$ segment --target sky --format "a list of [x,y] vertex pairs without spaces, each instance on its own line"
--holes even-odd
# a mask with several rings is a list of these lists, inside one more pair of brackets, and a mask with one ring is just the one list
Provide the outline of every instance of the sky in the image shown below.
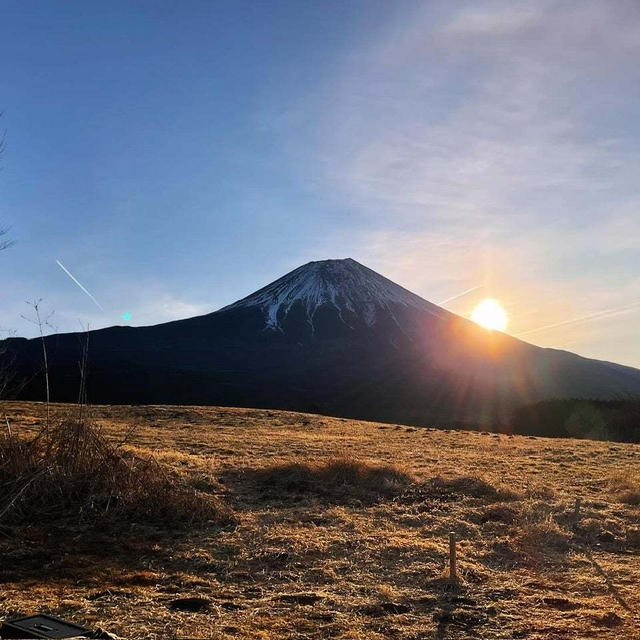
[[[38,300],[58,332],[122,324],[145,325],[206,313],[231,303],[309,260],[352,257],[429,300],[465,316],[485,297],[498,298],[510,317],[507,332],[537,344],[640,367],[640,5],[637,0],[515,1],[316,0],[131,2],[0,0],[0,123],[7,136],[0,166],[0,221],[16,244],[0,254],[0,328],[16,335],[35,335],[26,301]],[[87,289],[94,301],[73,282],[57,261]]]

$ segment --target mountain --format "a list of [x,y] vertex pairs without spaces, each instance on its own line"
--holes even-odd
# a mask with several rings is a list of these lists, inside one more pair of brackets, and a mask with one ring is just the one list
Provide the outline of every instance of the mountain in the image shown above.
[[[475,424],[489,422],[507,423],[515,407],[550,398],[565,397],[606,399],[640,394],[640,370],[611,363],[587,359],[568,352],[537,347],[502,333],[486,330],[427,301],[351,259],[310,262],[235,303],[207,315],[148,327],[115,327],[84,333],[47,336],[52,399],[69,402],[78,399],[80,354],[88,337],[88,399],[96,403],[212,404],[290,409],[351,417],[419,424]],[[5,363],[10,361],[18,398],[43,399],[42,348],[40,341],[15,338],[4,341]]]
[[265,314],[267,327],[284,331],[282,324],[286,325],[289,312],[295,309],[303,311],[312,334],[315,330],[314,319],[316,313],[323,309],[337,315],[343,324],[352,329],[363,323],[370,328],[378,324],[384,316],[393,317],[393,308],[411,307],[440,317],[448,313],[352,259],[348,258],[343,260],[329,260],[307,263],[253,294],[226,307],[221,311],[244,308],[260,308]]

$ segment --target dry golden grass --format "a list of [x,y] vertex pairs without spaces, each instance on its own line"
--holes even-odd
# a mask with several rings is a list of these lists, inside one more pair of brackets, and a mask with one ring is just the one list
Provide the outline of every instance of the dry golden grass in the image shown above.
[[[361,640],[365,638],[460,639],[526,638],[532,640],[640,637],[640,507],[629,498],[637,488],[640,446],[409,428],[277,411],[192,407],[93,407],[92,420],[115,444],[134,426],[125,451],[146,460],[151,453],[187,486],[224,502],[233,511],[235,524],[213,523],[190,527],[154,522],[138,515],[100,525],[47,512],[41,526],[14,522],[0,533],[0,617],[45,610],[88,626],[101,626],[127,638],[276,638]],[[36,431],[44,416],[42,404],[9,403],[5,408],[13,429],[25,436]],[[461,585],[454,587],[440,579],[445,569],[449,531],[456,531]],[[576,496],[583,499],[577,523],[573,512]]]

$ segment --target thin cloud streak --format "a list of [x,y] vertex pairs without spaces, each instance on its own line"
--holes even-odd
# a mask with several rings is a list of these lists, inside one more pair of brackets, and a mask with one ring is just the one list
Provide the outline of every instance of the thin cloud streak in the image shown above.
[[547,330],[572,324],[580,323],[607,318],[634,310],[640,308],[640,300],[629,305],[604,310],[583,316],[560,322],[547,325],[515,334],[517,338],[520,337]]
[[483,288],[483,285],[477,285],[444,300],[436,303],[437,305],[441,306],[447,303],[451,302],[477,290]]
[[101,311],[104,311],[104,309],[92,294],[79,282],[61,262],[60,260],[56,259],[56,263],[81,290],[88,296]]

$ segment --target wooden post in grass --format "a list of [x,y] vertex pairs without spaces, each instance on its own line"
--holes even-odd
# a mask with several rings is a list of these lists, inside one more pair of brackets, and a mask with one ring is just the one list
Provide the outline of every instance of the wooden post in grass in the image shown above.
[[456,547],[456,536],[455,532],[449,532],[449,579],[452,581],[457,581],[457,570]]
[[580,516],[580,511],[582,502],[582,498],[580,497],[576,497],[573,516],[573,522],[574,528],[578,524]]

